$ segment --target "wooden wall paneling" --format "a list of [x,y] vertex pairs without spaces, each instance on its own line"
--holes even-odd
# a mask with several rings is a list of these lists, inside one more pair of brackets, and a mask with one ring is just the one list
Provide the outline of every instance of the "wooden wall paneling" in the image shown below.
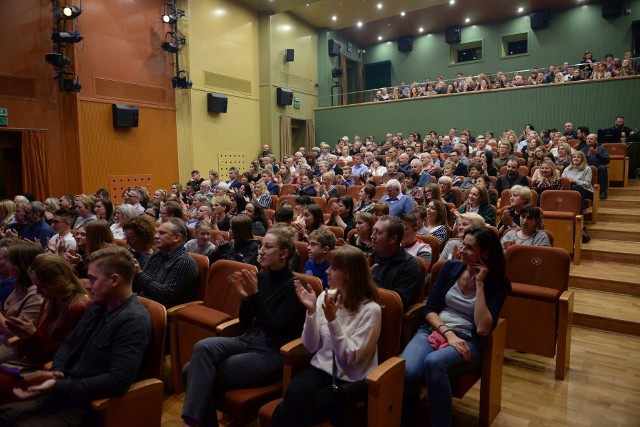
[[110,200],[115,204],[120,204],[124,202],[123,193],[131,188],[138,187],[146,187],[150,194],[152,194],[155,188],[153,184],[153,175],[149,174],[140,174],[136,175],[115,175],[109,176],[109,184]]
[[111,104],[82,100],[80,104],[80,126],[82,134],[81,142],[83,173],[83,191],[92,193],[99,188],[107,188],[110,184],[109,177],[119,175],[152,175],[154,185],[160,188],[170,188],[170,184],[178,179],[177,143],[175,111],[166,109],[139,107],[139,128],[113,128]]

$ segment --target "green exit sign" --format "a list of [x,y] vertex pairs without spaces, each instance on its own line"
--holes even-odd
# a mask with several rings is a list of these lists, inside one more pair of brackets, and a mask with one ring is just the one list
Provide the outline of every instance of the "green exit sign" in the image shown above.
[[6,117],[0,117],[0,126],[8,126],[8,118]]
[[8,109],[6,108],[0,108],[0,116],[5,117],[8,115]]

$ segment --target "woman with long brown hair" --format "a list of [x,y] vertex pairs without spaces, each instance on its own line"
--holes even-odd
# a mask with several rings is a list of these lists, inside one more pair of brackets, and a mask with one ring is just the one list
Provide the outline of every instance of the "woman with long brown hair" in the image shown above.
[[326,271],[330,287],[317,297],[309,284],[305,289],[298,284],[296,292],[301,303],[307,310],[302,337],[303,344],[309,352],[315,352],[310,363],[312,367],[294,377],[286,391],[283,401],[274,412],[272,426],[307,426],[317,422],[330,420],[336,425],[344,424],[344,415],[340,409],[345,405],[340,399],[344,394],[333,392],[333,386],[348,383],[363,382],[369,371],[378,365],[377,343],[381,328],[381,308],[377,302],[378,295],[365,254],[356,248],[344,245],[330,254],[330,268]]
[[[58,348],[78,323],[90,301],[87,292],[75,275],[72,267],[56,254],[40,254],[34,258],[28,271],[31,281],[38,291],[44,298],[37,321],[20,317],[10,317],[6,319],[6,326],[19,338],[13,359],[27,364],[42,365],[51,360]],[[0,373],[0,401],[5,402],[15,400],[12,391],[14,387],[21,387],[22,380],[18,377]]]

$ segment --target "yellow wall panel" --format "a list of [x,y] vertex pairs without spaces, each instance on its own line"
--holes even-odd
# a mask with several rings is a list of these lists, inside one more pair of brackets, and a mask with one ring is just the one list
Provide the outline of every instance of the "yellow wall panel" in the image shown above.
[[175,141],[176,130],[174,110],[139,107],[139,128],[117,129],[113,127],[111,104],[88,101],[81,101],[79,109],[83,176],[83,191],[92,193],[99,188],[109,188],[109,175],[120,175],[152,174],[154,185],[158,188],[169,189],[171,183],[178,178],[177,148]]

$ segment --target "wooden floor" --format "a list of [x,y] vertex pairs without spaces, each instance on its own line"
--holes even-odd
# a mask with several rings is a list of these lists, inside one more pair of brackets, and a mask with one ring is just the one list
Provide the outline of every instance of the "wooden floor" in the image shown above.
[[[601,202],[600,218],[597,224],[586,224],[593,241],[583,246],[583,260],[580,265],[571,267],[570,286],[575,293],[574,324],[572,335],[571,364],[565,380],[560,382],[554,378],[555,360],[506,350],[502,395],[502,409],[492,426],[640,426],[640,225],[640,214],[636,207],[640,205],[640,180],[631,180],[626,188],[610,188],[608,199]],[[454,426],[473,426],[478,424],[479,383],[461,400],[454,400]],[[162,423],[163,427],[181,426],[180,416],[184,395],[166,394]],[[224,420],[221,425],[235,425]],[[429,425],[426,419],[422,425]]]
[[[502,395],[502,409],[492,426],[640,426],[640,338],[631,336],[574,327],[572,339],[571,367],[564,381],[555,380],[554,375],[555,364],[553,359],[518,353],[510,350],[506,351]],[[454,426],[473,426],[478,424],[479,383],[461,400],[454,400]],[[162,427],[176,427],[181,425],[180,415],[184,394],[166,396],[162,421]]]

